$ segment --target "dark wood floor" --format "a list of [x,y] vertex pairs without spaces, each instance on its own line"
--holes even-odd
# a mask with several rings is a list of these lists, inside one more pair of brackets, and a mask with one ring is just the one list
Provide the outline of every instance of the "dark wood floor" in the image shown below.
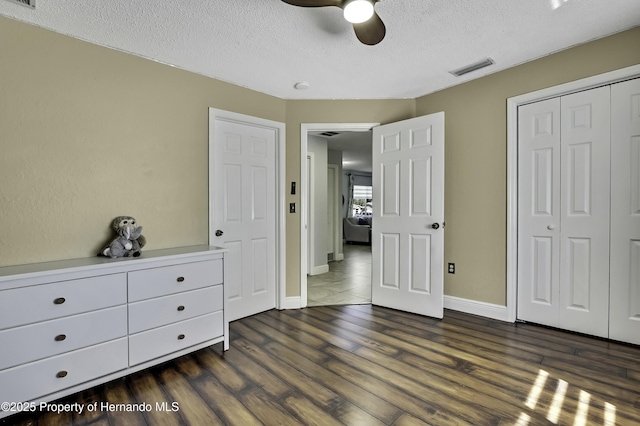
[[[64,399],[60,402],[150,403],[154,408],[149,412],[119,412],[99,411],[92,413],[42,414],[38,417],[9,417],[2,424],[63,425],[209,425],[222,424],[247,425],[335,425],[503,425],[640,425],[640,347],[616,343],[531,325],[514,325],[449,311],[441,321],[368,305],[353,305],[266,312],[231,324],[231,349],[222,356],[216,346]],[[155,403],[177,403],[178,411],[156,411]]]

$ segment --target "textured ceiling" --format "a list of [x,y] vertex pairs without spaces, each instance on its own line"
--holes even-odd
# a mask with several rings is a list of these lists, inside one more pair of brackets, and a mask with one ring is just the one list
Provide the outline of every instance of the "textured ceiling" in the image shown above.
[[372,131],[366,131],[360,132],[333,130],[336,134],[333,136],[327,137],[322,135],[323,131],[313,132],[309,132],[309,135],[317,136],[326,140],[328,150],[342,151],[342,165],[345,170],[352,170],[368,172],[372,172]]
[[[285,99],[360,99],[415,98],[579,44],[640,25],[640,0],[382,0],[376,4],[376,10],[388,28],[386,38],[377,46],[366,46],[358,42],[350,25],[342,17],[342,10],[336,7],[300,8],[275,0],[152,0],[148,2],[125,0],[88,1],[84,0],[36,0],[36,10],[4,0],[0,0],[0,15],[30,23],[97,44],[127,52]],[[448,72],[485,58],[495,59],[495,65],[459,78],[454,77]],[[310,89],[296,91],[293,86],[298,81],[309,81]]]

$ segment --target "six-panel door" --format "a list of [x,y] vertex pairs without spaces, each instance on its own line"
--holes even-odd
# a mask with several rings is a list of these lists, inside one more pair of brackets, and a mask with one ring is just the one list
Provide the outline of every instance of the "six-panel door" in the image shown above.
[[443,317],[444,231],[444,112],[433,114],[373,128],[373,169],[372,272],[372,304],[439,318]]

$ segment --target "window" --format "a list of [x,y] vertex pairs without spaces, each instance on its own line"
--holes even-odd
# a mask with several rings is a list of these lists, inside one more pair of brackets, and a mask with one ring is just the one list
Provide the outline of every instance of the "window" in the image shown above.
[[372,186],[353,185],[353,192],[352,216],[364,216],[362,215],[370,216],[372,213]]
[[371,200],[372,198],[372,187],[370,186],[354,185],[353,192],[353,199],[367,199]]

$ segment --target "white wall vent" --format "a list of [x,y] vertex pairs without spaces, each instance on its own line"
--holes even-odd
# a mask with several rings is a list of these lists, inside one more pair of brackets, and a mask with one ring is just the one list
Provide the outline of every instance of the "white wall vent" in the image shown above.
[[36,5],[35,6],[36,0],[7,0],[7,1],[25,6],[30,8],[35,9]]
[[453,71],[450,71],[450,73],[457,77],[459,77],[466,74],[480,69],[494,64],[495,62],[491,58],[487,58],[483,60]]

